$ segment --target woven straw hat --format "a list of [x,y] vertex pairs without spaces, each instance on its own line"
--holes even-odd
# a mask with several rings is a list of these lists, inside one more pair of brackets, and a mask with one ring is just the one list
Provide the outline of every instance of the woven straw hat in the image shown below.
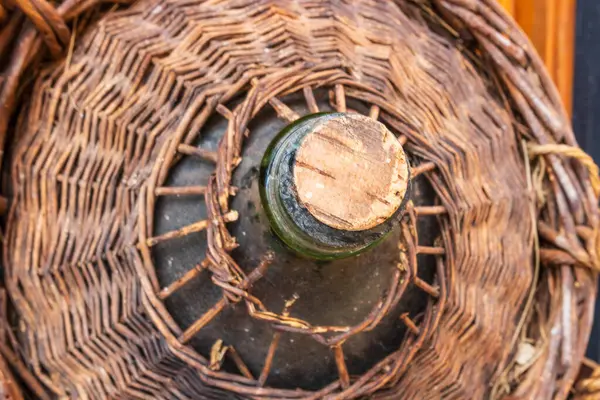
[[[0,3],[0,144],[5,150],[5,193],[10,201],[4,245],[3,327],[0,331],[1,373],[5,389],[20,397],[13,372],[24,390],[37,398],[266,399],[441,399],[565,399],[569,394],[581,365],[590,332],[598,267],[598,169],[579,148],[557,91],[527,38],[494,0],[320,1],[261,1],[139,0],[132,5],[84,1],[16,0]],[[414,189],[392,243],[399,259],[382,264],[381,287],[358,292],[367,282],[356,282],[341,294],[367,302],[356,319],[346,318],[348,305],[309,300],[320,288],[298,286],[303,274],[277,267],[279,261],[258,236],[243,234],[254,212],[239,201],[260,136],[317,111],[365,114],[395,133],[410,161]],[[271,294],[282,288],[301,295],[275,299]],[[334,283],[355,275],[349,273],[321,278]],[[577,387],[592,393],[595,385],[589,379]],[[359,274],[358,263],[335,261]]]

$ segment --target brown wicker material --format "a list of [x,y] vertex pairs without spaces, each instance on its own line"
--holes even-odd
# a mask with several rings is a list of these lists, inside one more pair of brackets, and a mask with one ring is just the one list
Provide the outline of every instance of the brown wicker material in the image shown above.
[[573,389],[573,400],[594,400],[600,398],[600,365],[590,360],[584,360],[580,371],[580,375],[577,383]]
[[[18,334],[3,333],[3,345],[28,387],[40,396],[79,398],[331,398],[433,399],[566,398],[579,370],[590,331],[598,260],[598,186],[593,163],[579,150],[556,90],[530,43],[494,0],[374,1],[181,1],[141,0],[122,11],[87,1],[66,1],[56,8],[44,0],[16,0],[0,7],[7,16],[0,32],[0,54],[5,62],[0,84],[0,144],[11,138],[10,172],[12,196],[4,249],[5,281]],[[425,206],[410,204],[401,228],[400,264],[392,266],[394,278],[363,321],[354,326],[318,325],[294,316],[294,298],[279,310],[268,309],[251,289],[268,268],[274,254],[266,253],[258,265],[239,265],[230,254],[237,244],[227,227],[244,211],[229,208],[237,189],[230,183],[257,113],[272,106],[282,120],[292,121],[303,115],[285,102],[291,95],[304,95],[309,112],[318,111],[318,93],[327,93],[334,110],[366,113],[398,135],[413,163],[412,176],[424,175],[435,190],[435,202]],[[332,350],[339,377],[317,391],[269,385],[269,374],[282,333],[307,336]],[[401,301],[408,285],[427,293],[426,311],[418,317],[401,316],[409,331],[397,348],[358,377],[346,368],[345,341],[372,330]],[[202,355],[188,342],[223,311],[237,306],[275,332],[261,371],[251,371],[244,362],[242,350],[216,338],[212,353]],[[198,231],[206,231],[207,253],[175,282],[159,282],[152,248]],[[178,325],[164,300],[200,276],[207,269],[212,282],[222,290],[222,298],[189,326]],[[164,234],[155,232],[156,202],[160,196],[204,195],[208,218]],[[214,175],[202,186],[170,187],[165,183],[173,166],[187,156],[214,163]],[[193,147],[209,118],[224,118],[228,122],[217,150]],[[439,220],[440,236],[432,245],[418,242],[417,219],[433,215]],[[417,256],[434,259],[437,267],[433,285],[419,278]],[[236,363],[237,374],[220,368],[224,358]],[[19,83],[22,87],[19,112],[15,113]],[[349,107],[354,100],[364,111]],[[53,55],[58,61],[43,64]]]
[[23,399],[23,395],[8,366],[4,359],[0,359],[0,398],[5,399],[10,399],[19,400]]

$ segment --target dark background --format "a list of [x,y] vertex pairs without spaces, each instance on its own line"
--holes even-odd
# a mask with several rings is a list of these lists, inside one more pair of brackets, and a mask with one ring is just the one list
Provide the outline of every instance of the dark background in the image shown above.
[[[573,127],[580,146],[593,156],[597,163],[600,163],[600,140],[596,132],[600,132],[600,13],[600,0],[577,0],[576,38],[575,55],[575,71],[573,95]],[[597,300],[595,317],[593,330],[588,349],[588,357],[600,362],[600,301]]]

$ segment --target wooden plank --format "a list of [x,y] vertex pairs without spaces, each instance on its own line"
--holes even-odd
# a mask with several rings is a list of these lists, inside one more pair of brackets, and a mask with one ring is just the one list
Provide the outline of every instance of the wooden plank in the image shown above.
[[556,67],[555,80],[569,114],[572,112],[573,92],[574,70],[575,44],[576,0],[561,0],[559,3],[559,10],[557,14],[557,45],[555,50],[559,53],[557,57],[561,60]]
[[515,9],[515,1],[517,0],[499,0],[499,3],[512,15],[514,15]]
[[513,16],[525,32],[529,36],[535,47],[540,54],[551,76],[558,88],[566,108],[570,114],[572,106],[573,72],[574,66],[574,41],[576,0],[525,0],[521,1],[507,0],[499,1]]

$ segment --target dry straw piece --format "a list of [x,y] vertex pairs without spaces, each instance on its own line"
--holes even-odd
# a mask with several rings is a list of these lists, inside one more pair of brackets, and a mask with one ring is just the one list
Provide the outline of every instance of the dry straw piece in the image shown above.
[[[4,279],[9,302],[3,306],[0,352],[25,389],[37,398],[178,398],[345,399],[370,397],[380,399],[484,399],[495,398],[565,399],[575,383],[590,333],[598,268],[598,200],[588,158],[583,158],[556,90],[529,40],[494,0],[320,1],[264,1],[139,0],[131,5],[93,0],[12,0],[0,2],[0,145],[10,156],[5,168],[10,204],[4,243]],[[237,243],[227,226],[244,211],[230,209],[232,174],[244,155],[244,145],[258,112],[273,107],[282,120],[292,121],[303,115],[286,103],[286,95],[303,95],[311,113],[319,110],[318,92],[326,90],[336,111],[351,112],[351,100],[365,105],[368,114],[398,136],[412,162],[412,176],[424,175],[435,191],[435,203],[425,206],[409,205],[401,229],[401,262],[387,291],[362,322],[354,326],[319,326],[294,316],[293,298],[280,314],[267,308],[251,291],[268,269],[274,255],[267,253],[257,265],[239,265],[231,254]],[[269,375],[283,333],[308,337],[331,349],[338,377],[317,390],[269,386]],[[359,376],[347,371],[344,348],[348,340],[371,330],[400,302],[408,285],[427,293],[425,312],[417,318],[401,315],[408,332],[396,348]],[[243,350],[217,339],[209,354],[201,354],[189,342],[225,310],[243,305],[248,315],[274,331],[261,371],[251,371],[244,361]],[[177,280],[162,287],[156,271],[153,247],[205,230],[207,255]],[[202,270],[222,292],[221,298],[192,324],[181,327],[164,300],[199,277]],[[157,198],[198,194],[205,197],[207,218],[168,233],[155,233]],[[170,187],[166,181],[173,166],[186,156],[214,164],[214,173],[203,186]],[[212,116],[228,120],[217,150],[193,146]],[[441,228],[436,246],[419,245],[416,220],[433,215]],[[436,268],[433,284],[417,277],[421,256],[434,257]],[[18,399],[11,373],[0,360],[0,377]],[[599,386],[592,375],[575,388],[584,396]],[[220,367],[228,359],[236,365],[236,373]]]

